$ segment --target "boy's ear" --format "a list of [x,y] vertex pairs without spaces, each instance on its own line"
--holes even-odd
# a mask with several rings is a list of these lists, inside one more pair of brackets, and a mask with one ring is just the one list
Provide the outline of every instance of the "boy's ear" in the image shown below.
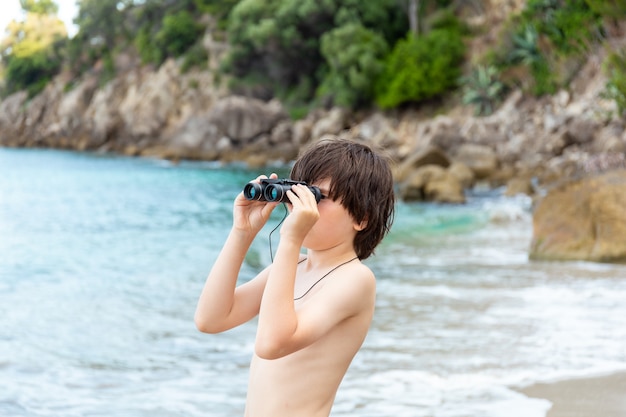
[[359,232],[363,230],[367,227],[368,221],[366,220],[364,220],[357,224],[355,221],[354,225],[354,229]]

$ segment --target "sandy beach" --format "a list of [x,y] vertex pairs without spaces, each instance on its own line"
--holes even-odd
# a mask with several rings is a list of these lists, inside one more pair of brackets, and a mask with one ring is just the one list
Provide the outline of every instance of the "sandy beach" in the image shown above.
[[536,384],[519,390],[523,393],[531,397],[546,399],[553,404],[546,417],[626,417],[626,372],[604,376],[566,380],[553,383],[546,383]]

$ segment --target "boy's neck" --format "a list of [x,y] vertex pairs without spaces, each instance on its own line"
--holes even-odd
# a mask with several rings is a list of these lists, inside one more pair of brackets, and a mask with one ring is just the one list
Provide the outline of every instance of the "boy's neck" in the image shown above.
[[306,255],[306,262],[309,268],[323,268],[336,265],[337,264],[348,261],[353,258],[357,257],[356,253],[353,248],[345,248],[337,247],[321,251],[307,250]]

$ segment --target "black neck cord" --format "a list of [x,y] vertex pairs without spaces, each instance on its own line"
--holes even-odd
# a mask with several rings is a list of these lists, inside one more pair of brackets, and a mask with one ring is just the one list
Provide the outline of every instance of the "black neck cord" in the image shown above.
[[283,203],[284,211],[284,216],[276,226],[270,233],[268,238],[269,242],[269,246],[271,262],[273,263],[274,259],[273,258],[272,239],[272,235],[280,226],[284,221],[288,215],[288,211],[287,207],[285,203]]
[[358,259],[358,256],[340,264],[332,269],[318,280],[303,294],[300,297],[294,298],[294,301],[300,300],[310,292],[312,288],[316,286],[317,284],[334,271],[340,267],[357,259]]
[[[306,292],[299,297],[295,298],[294,297],[294,301],[300,300],[305,296],[321,281],[333,272],[340,267],[357,259],[358,259],[358,256],[340,264],[333,268],[314,283],[308,288]],[[270,232],[269,237],[269,245],[270,255],[272,263],[274,262],[273,255],[272,242],[271,238],[273,233],[277,230],[284,221],[288,214],[288,210],[286,204],[282,203],[285,210],[285,213],[283,217],[276,227]],[[298,264],[307,259],[305,258],[298,262]]]

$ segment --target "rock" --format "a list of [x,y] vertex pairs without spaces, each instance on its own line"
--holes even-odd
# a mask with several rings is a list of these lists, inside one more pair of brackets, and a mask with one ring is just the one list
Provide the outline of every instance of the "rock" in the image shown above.
[[588,156],[583,160],[581,169],[585,175],[596,174],[619,169],[626,169],[626,155],[623,153],[615,153],[612,152],[608,153],[600,153]]
[[461,184],[458,179],[446,171],[446,175],[442,178],[434,179],[426,184],[424,191],[425,196],[427,201],[430,201],[442,203],[461,204],[466,202],[465,196]]
[[599,128],[598,124],[592,120],[584,119],[573,119],[566,129],[564,136],[566,146],[586,144],[593,141],[595,133]]
[[530,251],[530,259],[559,260],[579,260],[601,262],[626,262],[626,170],[616,170],[601,175],[572,182],[550,191],[539,203],[533,215],[533,236]]
[[619,122],[614,122],[603,128],[596,134],[592,150],[597,153],[626,153],[626,130],[623,124]]
[[87,109],[98,86],[98,80],[94,77],[88,77],[77,85],[62,97],[58,107],[57,114],[59,121],[57,124],[59,133],[66,135],[75,135],[83,128],[84,114]]
[[465,138],[467,142],[479,145],[484,145],[493,148],[498,144],[506,142],[507,139],[501,131],[502,124],[497,118],[469,118],[463,126],[460,133]]
[[498,160],[495,152],[492,148],[483,145],[469,144],[463,144],[458,149],[453,159],[466,165],[473,171],[477,179],[483,179],[487,178],[495,172],[498,166]]
[[475,181],[475,176],[473,171],[463,163],[456,161],[451,164],[448,168],[449,173],[458,179],[462,187],[466,189],[471,188]]
[[[352,129],[351,135],[353,139],[360,139],[379,148],[393,150],[397,149],[400,143],[400,138],[389,119],[379,112],[375,112]],[[393,157],[396,158],[399,156],[394,154]]]
[[156,73],[151,73],[141,78],[136,74],[131,74],[124,97],[119,106],[119,114],[124,123],[124,129],[133,137],[137,138],[158,136],[178,110],[178,98],[180,94],[179,75],[178,67],[173,60],[167,60]]
[[424,137],[426,142],[447,152],[452,151],[466,141],[465,137],[461,133],[461,129],[458,124],[458,121],[448,116],[437,116],[431,121],[427,123],[420,135]]
[[281,121],[272,129],[270,143],[273,145],[288,143],[290,143],[293,136],[293,123],[289,120]]
[[0,144],[13,146],[17,144],[17,140],[23,129],[24,117],[24,113],[22,110],[28,97],[27,93],[24,90],[13,94],[0,102]]
[[229,96],[218,101],[210,110],[207,116],[210,122],[216,126],[222,133],[234,141],[244,145],[258,136],[262,134],[270,133],[275,126],[280,122],[288,119],[288,116],[278,101],[271,101],[267,103],[257,99],[238,96]]
[[505,194],[507,196],[513,196],[521,194],[532,196],[534,192],[532,184],[530,179],[521,177],[519,178],[513,178],[508,181],[506,185]]
[[[206,117],[200,116],[191,116],[185,123],[180,126],[178,131],[174,135],[170,142],[171,146],[186,150],[199,149],[215,152],[216,156],[218,152],[225,148],[224,144],[218,146],[219,142],[224,136],[220,129]],[[230,148],[230,141],[227,140],[229,146],[225,147]]]
[[119,112],[119,105],[121,101],[118,91],[123,88],[123,83],[119,80],[114,80],[102,88],[96,91],[88,107],[85,112],[85,120],[83,129],[89,134],[92,147],[96,147],[101,146],[112,138],[123,129],[122,119]]
[[292,139],[295,146],[300,146],[305,144],[311,140],[311,135],[314,123],[309,119],[303,119],[295,122],[293,126],[293,135]]
[[399,187],[400,197],[405,201],[431,201],[445,203],[462,203],[466,201],[460,181],[453,175],[443,167],[435,165],[427,165],[421,167],[411,174]]
[[450,164],[450,160],[441,149],[434,146],[429,146],[415,151],[399,164],[395,171],[395,176],[396,180],[401,182],[408,178],[409,175],[417,169],[423,166],[432,165],[447,168]]
[[348,113],[344,108],[335,107],[324,117],[318,120],[313,127],[312,132],[312,139],[315,140],[327,134],[337,135],[346,128]]

